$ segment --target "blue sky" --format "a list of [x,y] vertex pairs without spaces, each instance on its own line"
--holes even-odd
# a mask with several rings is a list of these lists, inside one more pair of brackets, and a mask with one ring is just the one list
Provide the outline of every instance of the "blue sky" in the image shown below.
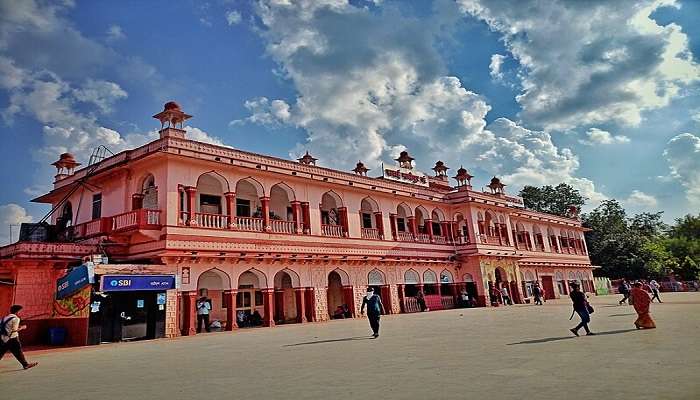
[[251,1],[113,2],[99,1],[53,2],[0,0],[0,130],[4,144],[0,149],[0,176],[5,188],[0,194],[0,241],[8,241],[6,225],[40,219],[47,209],[27,201],[50,188],[54,171],[50,164],[65,150],[87,163],[91,150],[102,143],[115,152],[140,145],[153,138],[157,122],[151,118],[167,100],[177,100],[191,115],[189,137],[281,157],[293,157],[307,149],[326,166],[349,170],[358,159],[375,168],[405,148],[416,158],[419,169],[428,170],[439,158],[455,170],[462,163],[474,176],[478,188],[494,175],[501,176],[513,194],[523,185],[570,183],[588,196],[591,208],[607,197],[619,199],[630,212],[664,211],[666,221],[700,209],[700,31],[700,1],[569,1],[439,0],[419,2],[381,1]]

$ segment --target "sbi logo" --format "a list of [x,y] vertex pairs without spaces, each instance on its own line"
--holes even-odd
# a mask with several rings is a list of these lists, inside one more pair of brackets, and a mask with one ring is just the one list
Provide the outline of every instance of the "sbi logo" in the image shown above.
[[110,282],[110,286],[115,287],[118,285],[118,281],[116,280],[111,280]]

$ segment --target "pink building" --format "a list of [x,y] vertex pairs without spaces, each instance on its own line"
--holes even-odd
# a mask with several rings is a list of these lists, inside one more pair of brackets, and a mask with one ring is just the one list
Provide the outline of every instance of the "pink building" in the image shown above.
[[[104,158],[96,158],[82,169],[71,154],[61,154],[53,190],[33,201],[50,204],[56,209],[50,220],[55,237],[52,243],[25,241],[0,248],[0,282],[0,307],[23,303],[36,342],[49,327],[66,327],[72,345],[133,338],[190,335],[196,331],[195,300],[204,293],[211,301],[211,319],[219,321],[226,331],[248,325],[257,310],[264,326],[327,320],[344,304],[350,317],[358,315],[362,296],[368,286],[376,287],[391,313],[419,311],[415,296],[421,290],[431,311],[455,307],[465,289],[479,306],[500,304],[493,289],[507,286],[515,303],[531,302],[533,284],[538,281],[549,299],[568,294],[570,281],[580,281],[586,291],[594,292],[592,272],[580,220],[524,210],[521,198],[505,194],[502,182],[492,178],[488,193],[473,190],[467,170],[457,170],[455,188],[450,183],[445,165],[438,160],[430,177],[413,168],[413,159],[405,152],[377,178],[369,177],[361,161],[351,173],[320,167],[308,153],[296,162],[186,139],[181,123],[189,117],[172,101],[156,116],[163,124],[159,139],[140,147]],[[74,300],[72,315],[56,299],[57,281],[71,266],[80,265],[82,256],[105,254],[110,262],[95,266],[96,279],[90,299]]]

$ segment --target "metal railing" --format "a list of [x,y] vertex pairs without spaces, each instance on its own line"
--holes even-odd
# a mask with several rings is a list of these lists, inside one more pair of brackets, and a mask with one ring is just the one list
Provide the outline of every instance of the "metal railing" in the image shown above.
[[430,243],[430,235],[422,233],[418,233],[415,238],[416,241],[419,242],[426,243]]

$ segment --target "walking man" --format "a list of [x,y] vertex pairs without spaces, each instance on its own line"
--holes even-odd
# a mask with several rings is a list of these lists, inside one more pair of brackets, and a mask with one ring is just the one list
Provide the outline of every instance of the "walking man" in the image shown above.
[[513,304],[510,298],[508,290],[506,286],[505,285],[501,288],[501,292],[503,300],[503,304],[506,305],[506,304],[511,305]]
[[365,306],[367,306],[367,317],[368,317],[370,326],[373,332],[373,338],[379,337],[380,319],[380,315],[385,313],[383,304],[379,295],[375,294],[371,287],[367,289],[366,295],[363,299],[361,310],[361,314],[364,315]]
[[623,295],[623,298],[619,301],[619,305],[622,305],[624,302],[629,300],[630,294],[630,287],[626,280],[623,279],[618,288],[619,293]]
[[656,280],[652,280],[649,284],[651,288],[652,293],[652,297],[651,301],[652,303],[654,299],[657,299],[659,303],[663,302],[660,299],[659,294],[660,286]]
[[26,325],[20,325],[20,319],[17,315],[23,307],[19,305],[12,305],[10,309],[10,314],[4,317],[0,321],[0,360],[2,359],[5,353],[9,350],[21,364],[25,370],[27,370],[39,364],[37,362],[29,363],[24,356],[19,338],[19,332],[26,329]]
[[543,305],[542,298],[542,292],[540,286],[539,288],[539,283],[535,283],[535,285],[533,289],[533,293],[535,300],[534,304],[537,305]]
[[210,299],[203,295],[196,303],[197,313],[197,333],[201,333],[203,323],[206,332],[210,332],[210,328],[209,315],[212,308]]
[[584,293],[580,291],[580,286],[576,283],[571,283],[570,285],[572,289],[570,295],[573,305],[574,312],[578,314],[582,321],[575,327],[569,330],[576,336],[579,336],[578,330],[583,327],[587,335],[594,335],[594,333],[589,330],[588,324],[590,321],[590,314],[593,310],[589,304]]

